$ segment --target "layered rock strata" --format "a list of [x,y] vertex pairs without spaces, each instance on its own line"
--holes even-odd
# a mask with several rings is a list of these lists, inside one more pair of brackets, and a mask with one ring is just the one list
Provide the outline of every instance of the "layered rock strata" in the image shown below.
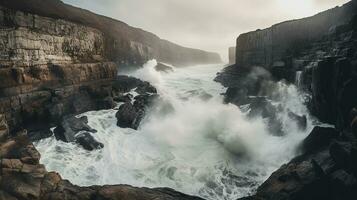
[[91,27],[101,31],[104,35],[105,42],[104,51],[107,58],[115,62],[119,65],[124,66],[141,65],[148,60],[154,58],[159,61],[172,64],[176,66],[183,66],[210,63],[221,63],[220,57],[217,53],[213,53],[195,49],[187,48],[161,39],[157,36],[141,29],[132,27],[120,21],[98,15],[88,11],[65,4],[59,0],[50,0],[46,1],[38,0],[2,0],[0,5],[13,9],[13,12],[18,13],[19,10],[27,14],[31,13],[37,15],[74,22],[82,25]]
[[0,112],[6,115],[11,129],[18,129],[25,126],[34,126],[38,123],[57,121],[64,115],[71,113],[78,113],[90,110],[101,109],[106,106],[102,103],[111,93],[111,84],[117,73],[117,66],[112,62],[108,62],[104,53],[104,35],[97,30],[62,20],[53,19],[16,11],[0,6],[0,43],[1,47],[0,58]]
[[236,45],[236,64],[241,67],[262,66],[266,68],[279,67],[291,67],[291,59],[288,58],[293,56],[298,52],[309,46],[310,43],[320,39],[338,26],[348,23],[356,13],[357,8],[356,1],[354,0],[340,7],[336,7],[313,16],[302,19],[289,21],[277,24],[269,28],[242,34],[238,37]]
[[356,159],[355,153],[357,146],[356,133],[356,114],[357,98],[356,94],[357,84],[357,51],[356,47],[357,17],[357,4],[355,0],[341,6],[308,18],[281,23],[264,30],[260,30],[240,35],[237,42],[236,64],[227,68],[217,76],[216,80],[229,87],[225,95],[225,101],[239,105],[252,102],[246,100],[251,96],[264,96],[268,94],[271,86],[270,82],[284,79],[289,82],[294,84],[306,94],[306,102],[313,114],[322,121],[335,125],[336,128],[328,128],[316,127],[304,141],[299,149],[301,154],[273,173],[258,189],[255,195],[243,199],[263,200],[274,199],[288,200],[301,199],[323,199],[332,200],[357,198]]

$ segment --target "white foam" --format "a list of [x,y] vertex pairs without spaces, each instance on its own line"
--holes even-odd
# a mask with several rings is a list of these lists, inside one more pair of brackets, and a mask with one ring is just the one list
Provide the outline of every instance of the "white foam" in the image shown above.
[[[157,87],[163,100],[149,110],[138,131],[116,127],[115,110],[108,110],[88,112],[84,114],[89,117],[89,125],[99,131],[92,135],[105,145],[104,149],[91,152],[87,152],[76,145],[59,142],[52,138],[44,140],[36,144],[42,155],[41,162],[45,164],[47,169],[57,171],[65,178],[79,185],[129,184],[134,186],[159,187],[170,187],[179,191],[211,199],[236,199],[251,193],[278,167],[292,158],[296,153],[296,148],[299,143],[313,127],[309,116],[307,131],[301,132],[296,127],[295,121],[288,120],[287,111],[279,114],[288,135],[281,137],[276,137],[269,133],[263,119],[247,119],[244,113],[237,107],[233,105],[224,105],[219,94],[223,92],[223,88],[217,83],[213,82],[216,72],[220,71],[221,67],[212,65],[183,68],[176,68],[175,72],[164,74],[155,71],[156,61],[150,61],[140,70],[130,75],[149,81]],[[295,87],[279,83],[277,92],[282,98],[284,110],[290,109],[298,114],[306,114],[307,111],[301,100]],[[189,100],[181,98],[186,93],[193,90],[202,90],[214,96],[209,100],[202,100],[198,97],[190,96]]]

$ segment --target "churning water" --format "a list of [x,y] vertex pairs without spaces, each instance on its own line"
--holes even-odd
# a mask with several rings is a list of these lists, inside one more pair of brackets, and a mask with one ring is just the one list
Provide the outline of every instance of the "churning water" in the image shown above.
[[287,109],[299,114],[306,114],[307,111],[295,87],[279,83],[276,92],[281,96],[280,100],[284,110],[278,115],[283,124],[286,135],[281,137],[274,136],[268,132],[267,125],[263,118],[248,119],[245,113],[235,106],[223,104],[221,94],[225,89],[213,80],[217,72],[221,70],[223,66],[211,65],[177,68],[172,72],[167,74],[154,71],[155,61],[150,61],[140,70],[132,73],[132,75],[150,82],[157,87],[162,100],[149,110],[138,131],[130,129],[123,129],[116,126],[115,110],[104,110],[84,113],[89,119],[89,125],[97,130],[93,135],[96,139],[104,144],[104,149],[90,152],[84,150],[75,144],[65,143],[49,138],[38,142],[36,146],[42,155],[41,162],[46,165],[47,169],[59,172],[63,178],[68,179],[73,183],[84,186],[111,184],[128,184],[141,187],[169,187],[185,193],[200,196],[207,199],[234,199],[253,193],[257,187],[275,170],[282,164],[290,160],[296,153],[296,147],[312,128],[311,120],[308,116],[308,127],[306,131],[301,131],[296,127],[296,123],[287,117]]

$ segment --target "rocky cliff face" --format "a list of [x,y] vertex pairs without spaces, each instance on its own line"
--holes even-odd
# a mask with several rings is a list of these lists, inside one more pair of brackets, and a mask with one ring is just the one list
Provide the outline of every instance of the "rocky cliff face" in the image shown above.
[[102,16],[97,15],[88,11],[73,7],[65,4],[58,0],[51,0],[47,1],[37,0],[2,0],[0,4],[6,7],[17,11],[19,10],[24,12],[57,19],[61,19],[73,22],[94,28],[100,31],[104,34],[104,52],[107,59],[115,62],[119,65],[140,65],[149,59],[155,58],[159,61],[172,64],[178,66],[182,66],[198,64],[215,63],[221,62],[220,57],[218,54],[195,49],[186,48],[175,44],[165,40],[161,40],[160,38],[153,34],[137,28],[134,28],[122,22]]
[[75,113],[102,108],[101,102],[110,95],[111,81],[115,78],[117,71],[115,64],[107,60],[105,54],[105,39],[103,33],[97,30],[62,20],[58,20],[13,10],[0,6],[0,75],[0,112],[6,115],[12,130],[43,121],[55,121],[65,114]]
[[249,81],[241,81],[245,74],[250,73],[254,67],[262,67],[270,73],[274,79],[279,80],[284,79],[292,83],[297,81],[297,85],[313,96],[310,102],[311,111],[322,121],[333,124],[341,128],[346,127],[347,123],[348,112],[353,108],[353,101],[357,101],[353,95],[352,88],[355,88],[355,56],[356,48],[355,31],[356,33],[355,23],[357,11],[357,1],[352,1],[340,7],[337,7],[308,18],[280,23],[264,30],[260,30],[240,35],[237,40],[236,64],[226,69],[217,79],[228,87],[235,88],[248,88],[249,95],[255,95],[260,91],[246,85],[241,87],[240,83],[246,83]]
[[266,96],[267,84],[272,78],[276,80],[284,79],[295,85],[309,95],[306,102],[313,114],[322,121],[335,125],[335,128],[328,128],[316,127],[302,143],[299,150],[301,154],[284,165],[270,176],[268,180],[261,185],[255,195],[243,199],[253,200],[274,199],[290,200],[305,199],[326,199],[331,200],[348,199],[356,199],[357,178],[356,163],[357,135],[356,128],[357,98],[356,94],[357,84],[357,1],[351,1],[343,6],[329,10],[309,18],[281,23],[270,28],[241,35],[237,41],[237,47],[236,64],[225,69],[216,79],[229,87],[225,95],[225,101],[239,105],[247,103],[247,96]]
[[240,66],[262,66],[269,68],[276,66],[280,67],[285,66],[289,67],[291,62],[289,57],[293,57],[296,53],[305,48],[312,42],[326,35],[337,26],[348,23],[355,14],[357,9],[357,4],[354,0],[340,7],[337,7],[318,14],[314,16],[302,19],[289,21],[274,25],[271,27],[263,30],[259,30],[243,34],[238,37],[236,47],[236,64]]

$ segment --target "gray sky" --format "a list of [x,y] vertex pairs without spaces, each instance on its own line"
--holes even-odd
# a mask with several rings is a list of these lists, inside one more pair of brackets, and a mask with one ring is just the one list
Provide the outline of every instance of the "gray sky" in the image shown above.
[[344,3],[349,0],[62,0],[65,2],[107,16],[120,20],[132,26],[141,28],[155,34],[164,39],[166,39],[184,46],[196,48],[220,53],[223,60],[227,61],[227,55],[228,47],[235,45],[235,41],[238,35],[245,32],[268,27],[274,24],[282,21],[310,16],[317,13]]

